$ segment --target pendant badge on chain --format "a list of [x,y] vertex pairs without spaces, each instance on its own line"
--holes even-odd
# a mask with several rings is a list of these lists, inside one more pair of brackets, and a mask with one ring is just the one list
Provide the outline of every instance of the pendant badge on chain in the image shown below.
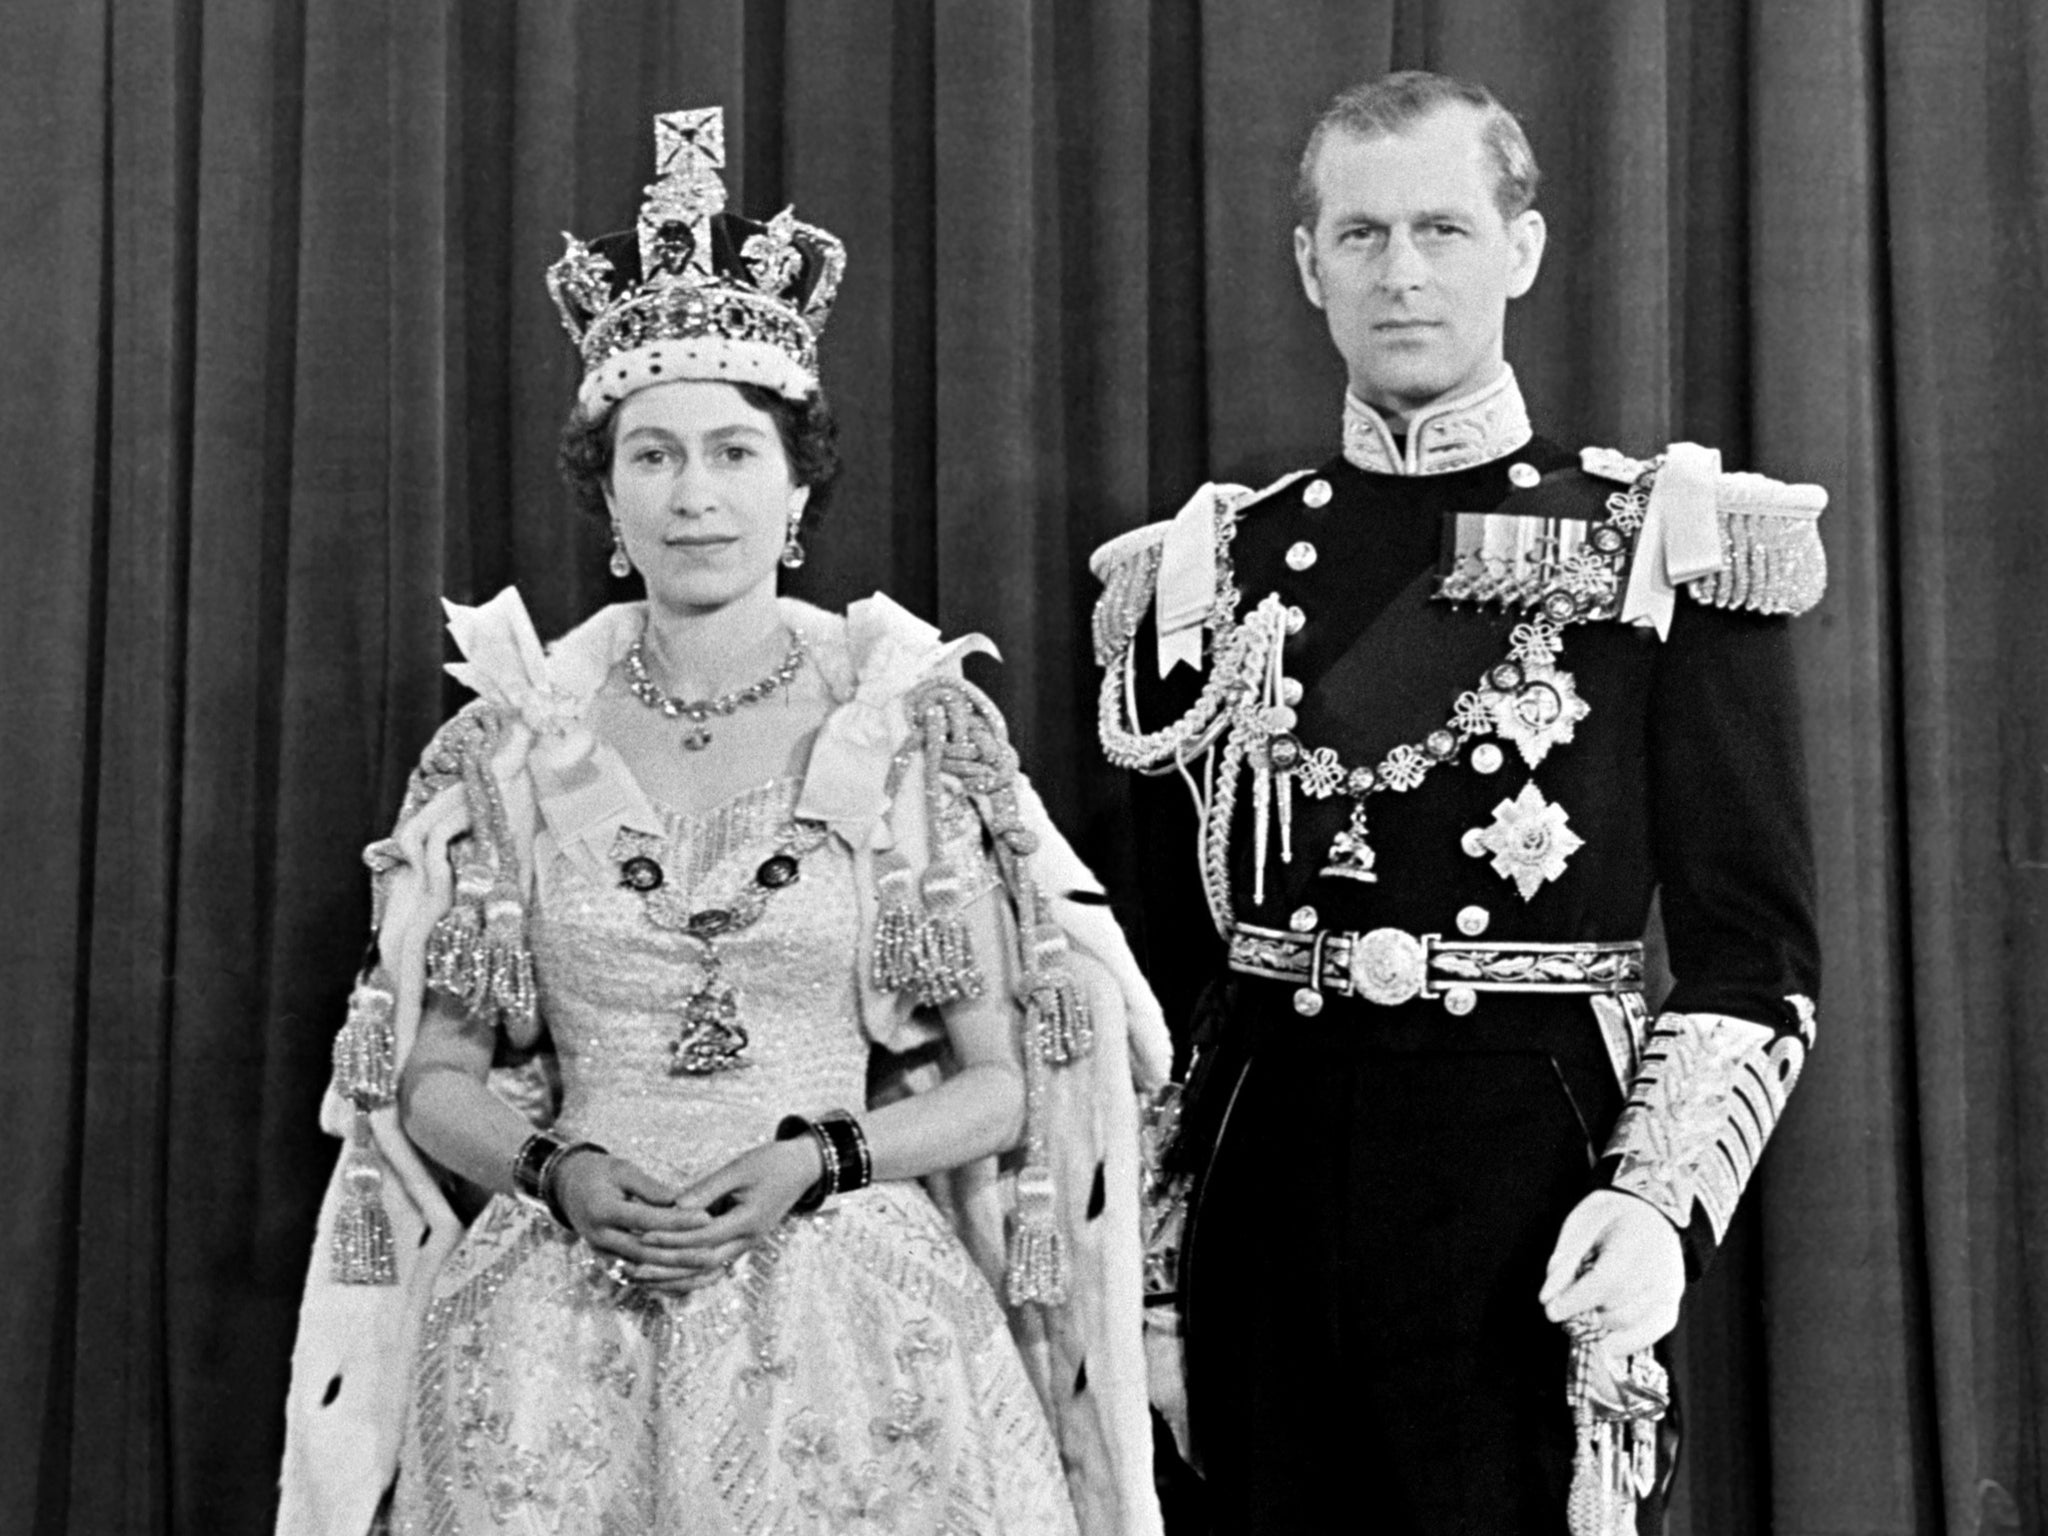
[[749,1037],[738,1021],[739,1004],[736,990],[723,982],[715,949],[706,955],[703,983],[684,1000],[680,1033],[670,1044],[671,1076],[710,1076],[744,1067]]
[[623,827],[617,834],[610,854],[619,867],[619,885],[640,897],[643,914],[651,925],[694,941],[699,947],[700,979],[682,1000],[679,1032],[670,1045],[670,1075],[709,1076],[747,1067],[750,1036],[740,1021],[740,995],[723,977],[719,940],[753,925],[762,916],[772,895],[799,880],[802,858],[824,843],[826,830],[822,823],[798,819],[787,825],[774,851],[726,905],[694,908],[688,896],[671,886],[659,855],[667,849],[663,838]]

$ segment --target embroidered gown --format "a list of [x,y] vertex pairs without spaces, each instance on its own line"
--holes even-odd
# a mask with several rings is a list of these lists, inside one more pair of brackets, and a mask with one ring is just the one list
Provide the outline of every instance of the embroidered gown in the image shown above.
[[[479,1217],[436,1279],[418,1348],[392,1526],[408,1536],[511,1530],[554,1533],[1066,1533],[1076,1528],[1052,1435],[990,1287],[920,1184],[879,1183],[786,1223],[738,1262],[733,1277],[683,1297],[621,1287],[604,1275],[592,1250],[525,1203],[498,1196]],[[561,1135],[595,1141],[680,1186],[772,1136],[782,1115],[864,1103],[869,1046],[856,1017],[857,913],[852,856],[834,839],[803,857],[798,880],[774,892],[759,920],[716,941],[722,980],[736,990],[748,1066],[711,1076],[671,1076],[668,1067],[683,1002],[705,979],[700,943],[650,922],[638,893],[595,881],[541,841],[539,890],[529,927],[545,1017],[562,1071]],[[663,810],[666,876],[695,910],[728,903],[775,848],[796,800],[798,782],[785,777],[697,817]]]

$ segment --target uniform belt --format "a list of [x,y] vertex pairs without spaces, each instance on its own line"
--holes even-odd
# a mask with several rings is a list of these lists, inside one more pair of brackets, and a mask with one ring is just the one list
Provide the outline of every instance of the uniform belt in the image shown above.
[[1436,934],[1416,935],[1396,928],[1379,928],[1366,933],[1331,930],[1296,932],[1234,923],[1229,942],[1229,967],[1242,974],[1298,984],[1296,1009],[1307,1014],[1317,1011],[1324,991],[1392,1007],[1416,998],[1442,998],[1451,1013],[1469,1013],[1479,992],[1588,995],[1640,991],[1643,980],[1643,945],[1639,942],[1517,943],[1447,940]]

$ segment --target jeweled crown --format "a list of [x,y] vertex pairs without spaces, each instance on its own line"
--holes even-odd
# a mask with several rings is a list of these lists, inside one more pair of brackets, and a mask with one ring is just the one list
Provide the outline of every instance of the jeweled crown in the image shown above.
[[578,406],[594,415],[648,384],[681,379],[710,379],[757,384],[797,400],[818,389],[817,345],[843,273],[844,246],[833,234],[796,220],[788,207],[763,224],[725,210],[723,109],[714,107],[656,116],[657,180],[647,188],[636,227],[585,243],[565,234],[568,249],[547,271],[547,285],[585,365]]

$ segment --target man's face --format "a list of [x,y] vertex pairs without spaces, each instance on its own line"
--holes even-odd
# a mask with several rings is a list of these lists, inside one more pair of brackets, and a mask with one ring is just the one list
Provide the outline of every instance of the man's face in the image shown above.
[[1526,292],[1536,277],[1544,245],[1544,222],[1533,209],[1505,222],[1494,200],[1495,166],[1481,139],[1479,113],[1455,106],[1436,112],[1399,135],[1362,138],[1336,131],[1325,138],[1313,170],[1321,205],[1314,230],[1295,230],[1295,251],[1309,301],[1324,311],[1333,341],[1346,361],[1352,392],[1384,412],[1405,419],[1433,403],[1477,389],[1497,376],[1502,366],[1506,301]]

